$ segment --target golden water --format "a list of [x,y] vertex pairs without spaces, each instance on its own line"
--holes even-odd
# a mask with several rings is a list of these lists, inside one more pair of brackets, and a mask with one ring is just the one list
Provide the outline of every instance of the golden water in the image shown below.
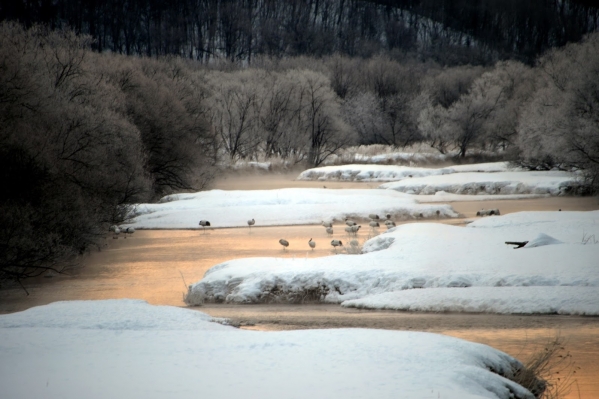
[[[249,257],[274,257],[300,259],[333,255],[329,237],[322,226],[259,227],[259,220],[254,228],[191,230],[138,231],[128,238],[107,238],[101,251],[91,253],[80,260],[83,266],[70,270],[68,274],[27,282],[28,296],[18,287],[0,290],[0,313],[14,312],[60,300],[127,298],[139,298],[158,305],[184,306],[182,298],[188,284],[198,281],[211,266],[231,259]],[[371,311],[341,308],[335,305],[224,305],[212,304],[196,309],[218,317],[227,317],[252,329],[274,330],[313,328],[362,327],[437,332],[487,344],[522,359],[559,332],[580,369],[577,374],[577,386],[568,398],[599,399],[599,318],[595,317],[435,314]],[[487,208],[498,207],[504,213],[520,210],[538,209],[589,210],[598,208],[596,199],[567,197],[516,201],[458,203],[453,204],[456,210],[471,218],[482,205]],[[292,186],[288,176],[275,176],[261,186],[244,179],[251,187],[274,188]],[[330,188],[371,188],[365,185],[337,183],[329,184]],[[228,188],[227,184],[240,185],[239,180],[218,182],[217,188]],[[291,242],[289,248],[284,251],[278,242],[281,237]],[[319,187],[321,182],[298,182],[300,186]],[[371,234],[367,229],[362,229],[358,240],[363,241]],[[311,237],[318,244],[313,252],[307,244]],[[335,234],[335,238],[345,239],[345,232]],[[337,231],[343,231],[340,225]]]

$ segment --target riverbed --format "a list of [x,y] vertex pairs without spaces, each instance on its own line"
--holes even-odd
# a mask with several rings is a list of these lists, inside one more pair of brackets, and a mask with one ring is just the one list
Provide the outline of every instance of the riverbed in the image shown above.
[[[0,291],[0,313],[14,312],[60,300],[124,298],[139,298],[158,305],[185,306],[182,299],[188,285],[199,280],[211,266],[231,259],[246,257],[275,257],[297,259],[335,255],[323,226],[292,226],[260,227],[259,220],[254,228],[239,228],[196,230],[140,230],[128,238],[107,236],[99,249],[79,259],[80,266],[70,269],[63,275],[44,277],[26,283],[29,296],[18,286]],[[217,317],[224,317],[242,328],[268,331],[315,328],[374,328],[436,332],[488,344],[521,359],[525,358],[557,335],[564,339],[576,365],[580,367],[571,398],[599,398],[599,318],[551,315],[434,314],[348,309],[335,305],[310,304],[306,305],[242,305],[210,304],[196,309]],[[448,222],[462,225],[482,207],[500,209],[503,214],[524,210],[599,210],[598,198],[550,197],[513,201],[457,202],[450,204],[465,217]],[[270,189],[286,187],[321,187],[323,182],[297,182],[293,180],[296,175],[251,175],[240,177],[228,177],[216,182],[213,188],[226,189]],[[327,188],[375,188],[376,183],[327,183]],[[358,241],[364,241],[378,232],[365,229],[360,231]],[[292,244],[284,251],[278,242],[282,237]],[[311,237],[318,245],[312,251],[307,243]],[[336,233],[334,238],[344,238],[346,233]]]

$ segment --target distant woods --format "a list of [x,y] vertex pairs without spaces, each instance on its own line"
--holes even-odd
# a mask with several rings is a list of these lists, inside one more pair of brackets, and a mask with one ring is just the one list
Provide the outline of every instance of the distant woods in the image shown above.
[[191,77],[178,72],[176,63],[102,55],[92,52],[89,48],[91,41],[88,36],[78,36],[70,31],[50,31],[37,27],[26,31],[18,25],[3,23],[0,27],[0,171],[2,190],[0,201],[0,281],[38,275],[83,252],[105,235],[110,224],[120,222],[130,210],[129,204],[152,199],[175,190],[200,189],[211,179],[210,165],[214,162],[214,140],[202,102],[202,90],[191,90]]
[[599,34],[590,35],[581,42],[548,51],[532,66],[516,61],[500,61],[491,66],[444,66],[438,62],[379,55],[367,58],[342,55],[281,57],[253,56],[252,64],[215,60],[207,64],[175,56],[151,58],[93,51],[100,44],[90,36],[38,26],[25,29],[20,24],[3,22],[0,28],[0,281],[18,280],[57,269],[103,239],[111,224],[120,223],[133,210],[130,204],[156,199],[170,193],[207,188],[218,167],[231,165],[239,160],[281,159],[288,165],[320,166],[341,148],[359,144],[385,144],[398,148],[423,141],[439,151],[465,158],[475,150],[510,160],[529,168],[578,170],[591,189],[599,190]]
[[92,48],[100,52],[109,51],[128,55],[159,56],[173,55],[205,62],[221,59],[251,64],[257,55],[280,58],[306,55],[319,57],[337,53],[353,57],[370,57],[383,51],[399,59],[406,57],[422,60],[432,60],[444,66],[467,64],[489,65],[499,60],[514,59],[530,65],[542,53],[550,48],[578,41],[586,34],[597,31],[599,22],[599,7],[588,0],[450,0],[182,0],[160,1],[153,0],[101,1],[59,0],[50,1],[9,0],[0,5],[0,20],[15,20],[25,25],[44,24],[54,29],[72,28],[76,33],[90,35],[94,40]]

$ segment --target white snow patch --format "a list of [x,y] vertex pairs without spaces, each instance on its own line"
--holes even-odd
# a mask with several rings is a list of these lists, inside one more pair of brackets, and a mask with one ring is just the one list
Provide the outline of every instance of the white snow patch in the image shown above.
[[539,233],[539,235],[527,243],[523,248],[531,248],[548,245],[561,244],[562,242],[550,236],[543,233]]
[[432,175],[424,177],[404,180],[398,182],[386,183],[378,187],[382,189],[388,189],[413,194],[430,195],[440,191],[458,194],[467,194],[471,195],[484,194],[488,195],[525,194],[539,194],[562,195],[574,192],[580,188],[579,177],[573,173],[557,171],[522,171],[518,172],[472,173],[455,173],[447,175]]
[[327,166],[309,169],[303,172],[298,176],[297,180],[346,181],[380,182],[385,181],[392,181],[436,175],[443,175],[456,173],[473,172],[486,172],[488,173],[512,170],[509,166],[507,162],[496,162],[494,163],[489,163],[465,165],[460,165],[442,168],[426,168],[407,166],[383,165],[374,165],[354,164],[334,166]]
[[343,302],[341,306],[348,307],[375,309],[387,309],[409,311],[442,312],[487,313],[512,314],[566,314],[599,316],[599,289],[595,287],[549,286],[528,286],[526,287],[478,287],[456,288],[414,289],[385,293]]
[[[211,268],[202,280],[190,286],[186,299],[189,304],[201,304],[205,301],[238,303],[319,301],[335,303],[414,288],[427,288],[426,293],[434,293],[437,288],[468,287],[493,290],[497,287],[548,287],[571,286],[571,290],[562,294],[574,297],[577,288],[585,292],[589,286],[599,291],[599,245],[583,245],[580,239],[582,231],[599,236],[599,211],[587,212],[523,212],[479,220],[466,227],[422,223],[401,225],[366,242],[361,255],[342,255],[305,259],[254,258],[229,261]],[[561,313],[588,314],[599,314],[599,302],[595,296],[584,303],[573,303],[568,307],[559,307],[559,299],[547,298],[545,309],[533,305],[522,313],[555,312],[549,309],[559,308]],[[547,245],[515,250],[511,246],[505,245],[505,241],[533,241],[542,233],[560,241],[561,245]],[[507,308],[521,306],[515,295]],[[456,289],[455,296],[469,291]],[[493,309],[490,303],[478,306]],[[539,241],[550,242],[543,235]]]
[[343,221],[346,217],[357,218],[367,218],[370,213],[384,214],[389,213],[400,219],[420,218],[420,214],[425,218],[437,218],[437,210],[442,218],[451,218],[460,216],[449,205],[441,204],[419,204],[411,196],[393,191],[379,190],[339,190],[295,188],[271,190],[236,190],[230,191],[214,190],[195,193],[170,195],[160,200],[158,204],[140,204],[135,207],[135,218],[128,226],[149,229],[196,229],[200,220],[209,220],[212,227],[240,227],[247,226],[247,220],[254,218],[257,226],[310,224],[319,224],[323,221]]
[[[437,334],[363,329],[313,330],[278,332],[257,332],[240,330],[207,322],[208,316],[192,310],[162,306],[157,308],[140,301],[106,301],[63,302],[0,317],[0,397],[15,399],[43,398],[50,399],[102,399],[203,398],[226,399],[240,396],[266,399],[283,398],[397,398],[398,392],[404,397],[413,399],[442,397],[452,399],[496,398],[507,399],[513,393],[519,398],[533,399],[533,394],[508,379],[523,364],[506,354],[487,346]],[[171,320],[168,329],[154,329],[155,320]]]

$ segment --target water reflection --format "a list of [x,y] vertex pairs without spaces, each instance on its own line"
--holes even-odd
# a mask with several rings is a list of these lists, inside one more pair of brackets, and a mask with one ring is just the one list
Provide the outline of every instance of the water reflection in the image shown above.
[[[12,312],[60,300],[127,298],[139,298],[154,304],[184,306],[182,298],[188,284],[198,281],[210,267],[233,258],[250,257],[272,257],[300,259],[332,255],[331,239],[322,226],[292,226],[288,227],[260,227],[237,229],[209,229],[205,233],[197,230],[139,231],[129,238],[107,239],[102,251],[92,253],[83,260],[84,267],[72,270],[70,275],[38,280],[28,283],[29,297],[18,287],[0,291],[0,313]],[[531,343],[544,344],[559,329],[581,370],[577,378],[582,398],[599,397],[599,318],[561,317],[529,317],[481,315],[417,314],[393,312],[378,312],[341,308],[335,305],[282,306],[211,305],[196,309],[218,317],[228,317],[245,323],[250,328],[268,330],[311,328],[356,327],[381,328],[437,332],[487,344],[520,358],[530,353]],[[291,244],[285,252],[277,241],[285,237]],[[318,244],[312,252],[307,241],[312,237]],[[362,231],[358,237],[361,242],[368,237],[369,231]],[[337,233],[334,238],[344,238],[346,233]],[[578,399],[578,393],[574,392],[569,397]]]

